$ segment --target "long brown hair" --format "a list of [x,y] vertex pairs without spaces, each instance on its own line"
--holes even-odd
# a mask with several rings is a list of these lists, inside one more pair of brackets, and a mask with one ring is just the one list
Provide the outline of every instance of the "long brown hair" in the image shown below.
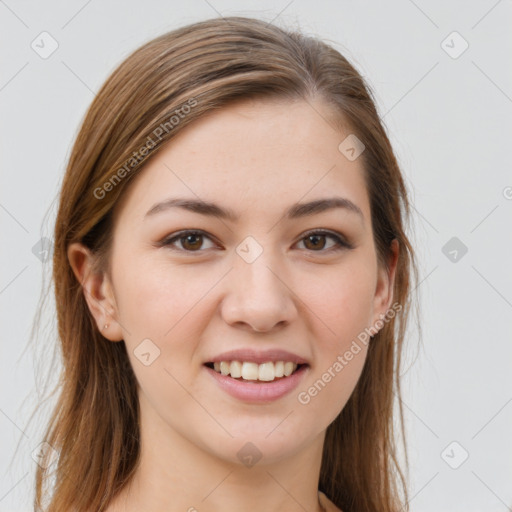
[[[406,186],[368,86],[352,65],[335,49],[319,40],[251,18],[230,17],[208,20],[177,29],[152,40],[131,54],[110,76],[92,102],[75,141],[62,184],[54,233],[53,278],[62,364],[58,400],[43,439],[60,454],[53,471],[37,468],[35,509],[50,512],[104,511],[134,474],[139,458],[139,411],[135,376],[128,360],[125,344],[108,342],[97,329],[84,298],[84,292],[67,259],[67,247],[76,241],[85,244],[97,256],[98,268],[108,271],[112,234],[112,211],[128,185],[162,146],[194,120],[239,98],[270,97],[309,101],[319,96],[331,107],[333,128],[348,127],[364,143],[363,164],[371,208],[374,238],[380,264],[386,266],[393,238],[400,246],[393,299],[403,307],[369,342],[367,359],[357,386],[343,410],[327,430],[321,469],[319,487],[344,512],[394,512],[407,509],[407,485],[398,455],[393,419],[395,394],[398,399],[400,433],[404,431],[399,375],[403,342],[410,310],[413,274],[417,278],[414,252],[404,230],[410,213]],[[405,434],[402,438],[407,467]]]

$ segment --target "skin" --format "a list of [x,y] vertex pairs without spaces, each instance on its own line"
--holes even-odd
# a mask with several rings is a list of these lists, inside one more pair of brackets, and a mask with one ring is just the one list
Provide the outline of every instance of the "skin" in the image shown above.
[[[190,124],[152,158],[116,206],[111,272],[92,273],[93,256],[80,243],[69,246],[69,262],[84,288],[89,308],[105,338],[113,342],[124,340],[138,382],[141,417],[141,463],[131,484],[123,490],[108,511],[250,511],[257,502],[260,511],[320,511],[317,492],[325,430],[345,406],[361,374],[367,351],[366,345],[306,406],[298,401],[297,394],[309,388],[351,345],[364,328],[372,325],[391,307],[398,248],[394,242],[388,271],[378,267],[361,157],[350,162],[337,148],[351,131],[339,132],[326,122],[330,111],[321,100],[299,101],[258,99],[235,102]],[[309,367],[297,389],[272,403],[246,404],[221,390],[203,365],[215,355],[236,348],[282,348],[308,359]],[[175,208],[144,218],[151,206],[170,197],[202,198],[233,210],[240,216],[236,223]],[[341,207],[290,221],[282,216],[291,204],[334,196],[347,197],[361,209],[364,218]],[[334,251],[335,239],[320,236],[317,249],[303,233],[321,228],[337,232],[354,246]],[[147,367],[133,354],[136,347],[147,337],[160,349],[160,355]],[[253,263],[247,263],[235,250],[247,236],[252,236],[264,251]],[[159,242],[186,228],[205,231],[204,238],[177,241],[172,246],[159,246]],[[236,454],[249,441],[263,456],[253,467],[245,467]]]

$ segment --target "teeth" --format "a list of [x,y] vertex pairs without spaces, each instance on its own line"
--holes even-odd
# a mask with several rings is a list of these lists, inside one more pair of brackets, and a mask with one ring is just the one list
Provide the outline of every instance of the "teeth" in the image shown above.
[[230,367],[230,371],[231,377],[235,378],[239,378],[242,377],[242,363],[238,361],[232,361]]
[[222,375],[228,375],[230,372],[230,365],[228,362],[222,361],[220,363],[220,371]]
[[258,364],[250,362],[244,362],[242,365],[241,375],[243,379],[248,380],[258,380]]
[[214,362],[214,370],[223,375],[229,375],[233,378],[242,378],[246,380],[270,382],[278,378],[290,376],[296,370],[298,365],[292,362],[287,362],[281,361],[258,364],[253,362],[228,361]]
[[289,362],[285,362],[284,365],[284,376],[289,376],[295,370],[296,366],[294,363]]
[[275,374],[274,364],[272,362],[268,362],[259,365],[258,374],[258,380],[263,381],[270,381],[274,380]]

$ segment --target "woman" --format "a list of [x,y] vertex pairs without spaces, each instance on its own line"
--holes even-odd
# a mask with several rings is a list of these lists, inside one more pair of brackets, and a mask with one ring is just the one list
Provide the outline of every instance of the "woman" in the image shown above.
[[403,178],[365,82],[343,56],[320,41],[253,19],[233,17],[195,23],[156,38],[130,55],[109,78],[92,103],[74,145],[62,187],[55,229],[53,270],[64,368],[60,397],[46,435],[47,457],[59,453],[58,464],[41,464],[36,477],[36,510],[59,511],[196,511],[222,510],[395,511],[408,509],[405,479],[398,463],[393,426],[393,397],[400,394],[399,375],[401,349],[407,322],[414,253],[403,228],[409,207]]

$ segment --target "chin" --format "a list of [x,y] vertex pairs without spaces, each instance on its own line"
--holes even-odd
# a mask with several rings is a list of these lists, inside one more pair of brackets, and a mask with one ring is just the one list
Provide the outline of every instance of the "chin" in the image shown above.
[[234,428],[229,430],[233,437],[221,436],[214,440],[211,436],[204,440],[208,447],[208,451],[217,457],[231,464],[236,464],[251,467],[256,464],[260,466],[275,464],[296,454],[312,443],[318,436],[317,432],[309,434],[302,429],[298,431],[288,428],[279,430],[278,422],[273,422],[272,428],[268,428],[268,422],[264,421],[258,426],[258,422],[253,421],[250,429]]

